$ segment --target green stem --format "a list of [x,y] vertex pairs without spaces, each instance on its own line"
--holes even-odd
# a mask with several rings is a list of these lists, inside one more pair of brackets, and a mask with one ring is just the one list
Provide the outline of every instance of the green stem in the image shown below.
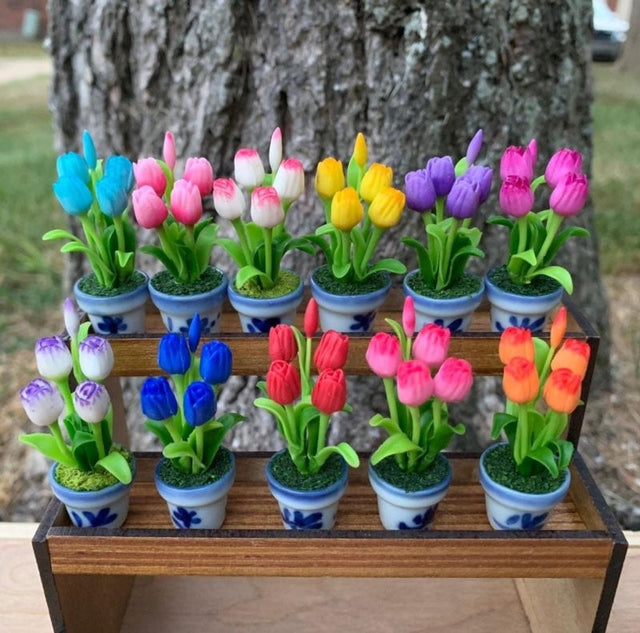
[[296,422],[293,407],[290,403],[284,406],[286,414],[286,420],[282,420],[285,422],[289,432],[289,436],[296,445],[301,445],[301,439],[298,428]]
[[[516,226],[518,231],[518,244],[517,253],[522,253],[527,250],[527,237],[528,233],[527,226],[528,225],[527,216],[519,217],[516,222]],[[508,270],[511,278],[515,281],[521,280],[522,276],[522,271],[521,273],[522,266],[526,263],[522,260],[516,260],[512,262],[509,262]]]
[[331,199],[323,199],[323,203],[326,223],[329,224],[331,221]]
[[436,207],[436,223],[441,223],[444,219],[444,206],[445,202],[444,197],[436,197],[435,209]]
[[99,458],[100,459],[106,456],[102,432],[101,424],[91,424],[90,426],[95,440]]
[[116,233],[117,238],[118,250],[124,253],[126,248],[122,217],[118,216],[113,218],[113,221]]
[[62,396],[65,403],[65,417],[71,415],[75,413],[75,409],[73,404],[73,400],[69,386],[67,378],[63,378],[55,381],[56,384]]
[[442,422],[442,402],[435,397],[432,401],[432,409],[433,415],[434,433],[441,426]]
[[97,234],[88,215],[79,216],[87,242],[87,246],[96,256],[92,260],[98,264],[93,270],[100,284],[108,288],[107,278],[111,273],[109,262],[109,257],[105,247],[100,238]]
[[364,203],[364,216],[362,228],[363,237],[366,239],[369,237],[371,230],[371,221],[369,217],[368,210],[368,205]]
[[[165,226],[161,225],[156,229],[162,248],[167,256],[171,259],[178,271],[182,273],[182,264],[180,256],[175,249],[172,241],[167,235]],[[186,282],[187,280],[183,274],[178,281]]]
[[520,466],[528,454],[529,450],[529,439],[528,416],[528,407],[525,405],[518,405],[518,420],[516,430],[514,452],[514,459],[518,467]]
[[394,378],[383,378],[383,382],[385,390],[386,398],[387,399],[390,417],[398,426],[400,426],[400,422],[398,413],[396,396],[394,386]]
[[350,245],[351,245],[349,233],[345,231],[340,231],[341,261],[341,265],[348,264],[350,259]]
[[[408,407],[411,415],[412,423],[412,431],[411,438],[414,444],[419,445],[420,435],[420,412],[418,407]],[[418,458],[418,451],[411,451],[408,458],[408,464],[407,469],[410,473],[414,471]]]
[[316,448],[316,455],[320,451],[325,447],[327,431],[330,416],[324,413],[320,413],[319,420],[319,424],[317,441]]
[[527,273],[527,277],[530,278],[535,271],[542,265],[544,264],[544,259],[563,221],[563,216],[552,212],[547,222],[547,235],[540,250],[536,255],[536,265],[531,268]]
[[304,374],[309,378],[311,369],[312,344],[312,340],[309,336],[308,338],[306,338],[305,346],[304,369]]
[[[195,450],[198,460],[202,464],[203,453],[204,447],[204,440],[202,428],[199,426],[194,429],[195,434],[196,446]],[[198,472],[199,468],[194,459],[192,462],[192,473],[195,474]]]
[[354,262],[355,266],[359,266],[359,278],[362,279],[366,273],[368,266],[368,264],[373,254],[378,243],[384,232],[381,228],[374,226],[372,230],[361,262]]
[[531,189],[534,193],[535,192],[538,186],[546,182],[544,175],[541,175],[532,181],[531,185]]
[[183,408],[184,394],[186,389],[185,380],[185,376],[178,374],[173,374],[170,376],[175,387],[177,398],[179,412],[180,432],[180,439],[184,438],[185,430],[187,426],[184,416]]
[[60,428],[57,419],[49,427],[51,432],[55,439],[57,445],[59,449],[66,459],[75,464],[75,460],[71,451],[65,442]]
[[459,227],[459,220],[453,216],[452,221],[452,225],[448,234],[444,252],[440,264],[438,275],[438,281],[435,288],[439,290],[446,287],[448,281],[450,262],[453,246]]
[[251,248],[250,248],[245,225],[241,218],[236,218],[231,221],[235,231],[245,259],[244,265],[251,265],[253,257]]
[[265,246],[265,273],[269,279],[269,283],[262,282],[263,289],[269,289],[274,286],[273,271],[273,248],[272,246],[273,228],[262,228]]

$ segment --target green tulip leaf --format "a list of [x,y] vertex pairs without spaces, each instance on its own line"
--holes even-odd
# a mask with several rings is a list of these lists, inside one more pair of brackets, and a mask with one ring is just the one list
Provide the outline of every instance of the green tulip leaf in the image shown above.
[[517,424],[517,417],[503,412],[496,412],[493,417],[493,425],[491,433],[491,439],[498,439],[503,430],[511,442],[510,435],[515,435],[515,427]]
[[336,453],[342,456],[348,465],[354,468],[358,468],[360,461],[358,455],[352,447],[345,442],[343,442],[335,446],[326,446],[317,453],[316,458],[317,463],[321,466],[328,458],[332,454]]
[[114,451],[99,460],[96,465],[99,465],[109,472],[121,483],[126,485],[132,482],[132,472],[128,461],[120,452]]
[[558,475],[558,466],[552,450],[547,447],[542,447],[537,449],[529,451],[527,457],[539,463],[546,468],[552,477],[556,478]]
[[384,417],[378,413],[373,416],[369,421],[369,425],[373,427],[382,427],[391,435],[398,433],[402,433],[402,431],[398,425],[390,418]]
[[386,439],[371,456],[371,463],[375,465],[386,458],[393,455],[422,450],[421,447],[412,442],[405,434],[394,434]]
[[399,261],[393,258],[385,258],[380,260],[370,268],[369,274],[380,271],[385,271],[389,272],[393,274],[402,274],[406,273],[407,269],[405,265]]
[[31,434],[23,434],[18,437],[19,441],[34,448],[46,457],[65,465],[73,467],[77,466],[76,462],[62,452],[53,436],[47,433],[33,433]]
[[537,271],[532,274],[531,277],[539,276],[541,275],[549,277],[557,281],[564,289],[568,294],[572,294],[573,290],[573,284],[571,275],[565,268],[558,266],[548,266]]

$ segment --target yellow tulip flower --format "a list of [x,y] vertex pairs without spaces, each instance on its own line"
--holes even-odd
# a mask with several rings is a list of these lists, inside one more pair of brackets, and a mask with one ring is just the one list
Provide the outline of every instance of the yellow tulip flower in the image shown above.
[[356,138],[353,151],[353,158],[356,163],[360,168],[364,168],[366,164],[368,153],[366,141],[364,136],[360,131]]
[[359,190],[360,195],[366,202],[370,203],[383,188],[392,186],[393,172],[392,168],[380,163],[373,163],[365,173],[362,179]]
[[323,198],[328,200],[332,198],[336,192],[344,188],[345,184],[345,180],[342,163],[338,160],[332,157],[328,157],[318,163],[315,181],[315,187],[318,194]]
[[331,207],[331,223],[338,229],[344,231],[349,231],[358,224],[362,220],[364,213],[363,207],[356,191],[351,187],[347,187],[335,193],[332,200]]
[[383,229],[387,229],[396,225],[399,221],[405,206],[405,194],[401,191],[397,189],[389,187],[385,187],[375,196],[370,205],[368,211],[369,218],[374,226]]

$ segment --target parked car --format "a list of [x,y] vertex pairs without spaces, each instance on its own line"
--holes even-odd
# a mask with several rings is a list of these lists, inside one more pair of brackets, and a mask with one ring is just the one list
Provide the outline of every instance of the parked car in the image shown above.
[[608,7],[605,0],[593,0],[593,24],[592,57],[593,61],[603,61],[612,62],[617,60],[622,51],[623,45],[626,40],[629,27],[629,23],[620,17]]

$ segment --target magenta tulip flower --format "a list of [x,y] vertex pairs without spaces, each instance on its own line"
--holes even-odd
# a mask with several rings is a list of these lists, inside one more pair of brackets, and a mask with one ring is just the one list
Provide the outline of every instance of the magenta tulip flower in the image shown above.
[[187,159],[183,176],[183,178],[198,188],[201,198],[211,194],[213,189],[213,180],[214,178],[213,169],[210,163],[206,158],[200,157],[192,157]]
[[434,391],[434,396],[444,402],[450,403],[459,402],[465,399],[469,394],[473,382],[472,367],[466,360],[457,358],[447,358],[441,366],[433,379]]
[[499,194],[499,203],[500,207],[504,213],[512,217],[517,218],[527,215],[532,209],[534,202],[534,195],[528,180],[517,176],[508,176],[503,182]]
[[553,211],[559,215],[566,217],[574,215],[580,212],[583,208],[586,202],[589,190],[587,177],[583,174],[566,173],[562,179],[552,192],[550,198],[550,206]]
[[133,169],[136,181],[137,187],[140,188],[146,185],[150,186],[154,190],[158,196],[164,195],[167,183],[163,170],[154,158],[143,158],[133,164]]
[[292,202],[299,198],[304,192],[305,188],[304,181],[304,169],[302,164],[297,158],[288,158],[281,162],[279,166],[273,182],[273,186],[276,190],[281,201],[286,202]]
[[188,226],[193,226],[201,219],[203,212],[202,201],[200,192],[197,186],[184,179],[181,179],[175,182],[171,195],[171,210],[173,215],[177,221]]
[[251,205],[250,209],[251,217],[255,224],[263,228],[272,228],[284,221],[284,211],[278,193],[274,187],[257,187],[252,191],[251,198]]
[[424,362],[420,360],[403,361],[398,367],[396,379],[397,383],[397,391],[398,399],[404,404],[411,407],[418,407],[425,403],[433,394],[433,381],[431,377],[428,365]]
[[451,333],[449,329],[433,323],[423,325],[413,344],[412,351],[413,357],[426,363],[429,367],[434,368],[438,367],[443,363],[447,356],[450,341]]
[[396,375],[398,367],[402,361],[402,357],[399,340],[394,336],[385,332],[379,332],[372,337],[369,343],[365,356],[368,364],[373,373],[382,378],[391,378]]
[[246,206],[244,195],[233,179],[229,178],[217,178],[213,184],[213,197],[215,210],[220,216],[230,221],[242,217]]
[[135,217],[139,225],[148,229],[155,229],[162,225],[169,213],[166,205],[162,198],[158,195],[152,187],[148,185],[144,185],[132,192],[132,201]]
[[240,185],[246,188],[252,189],[262,184],[265,175],[263,165],[257,150],[248,148],[244,148],[237,151],[234,158],[234,173],[236,182]]
[[530,147],[511,146],[506,148],[501,159],[500,166],[500,178],[505,181],[508,176],[516,176],[528,180],[530,183],[534,174],[534,159]]
[[548,185],[554,188],[561,182],[567,173],[574,173],[579,174],[582,170],[582,164],[583,158],[580,152],[567,148],[562,148],[555,153],[549,161],[545,170],[545,179]]

